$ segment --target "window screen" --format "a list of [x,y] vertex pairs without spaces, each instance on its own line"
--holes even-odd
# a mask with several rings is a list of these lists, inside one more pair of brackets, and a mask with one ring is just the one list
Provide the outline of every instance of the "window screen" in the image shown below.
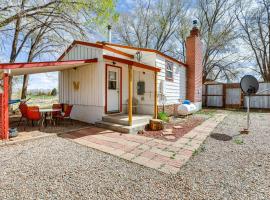
[[166,79],[169,80],[173,80],[173,63],[169,61],[166,60],[165,63],[166,70],[165,71],[166,75]]
[[109,71],[109,75],[108,79],[109,77],[108,85],[108,89],[115,90],[116,90],[117,84],[117,73],[113,71]]

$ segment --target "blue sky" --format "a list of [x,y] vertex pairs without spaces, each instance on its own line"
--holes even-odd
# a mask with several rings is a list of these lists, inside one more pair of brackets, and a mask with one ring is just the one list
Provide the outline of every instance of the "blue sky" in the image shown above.
[[119,12],[128,11],[126,10],[132,9],[132,8],[134,5],[136,1],[134,0],[118,0],[118,3],[116,8],[118,12]]

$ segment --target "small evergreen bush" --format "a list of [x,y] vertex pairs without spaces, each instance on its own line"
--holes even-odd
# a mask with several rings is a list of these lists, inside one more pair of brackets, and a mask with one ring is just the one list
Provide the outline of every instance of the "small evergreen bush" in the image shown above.
[[162,119],[160,120],[167,122],[169,121],[169,117],[168,117],[167,113],[163,112],[159,112],[158,115],[158,119]]
[[56,96],[57,94],[57,89],[55,88],[53,88],[51,92],[51,96]]

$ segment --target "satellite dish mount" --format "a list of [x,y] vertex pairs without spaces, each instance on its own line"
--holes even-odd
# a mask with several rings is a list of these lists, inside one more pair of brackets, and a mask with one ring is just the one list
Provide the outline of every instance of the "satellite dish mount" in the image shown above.
[[257,80],[254,76],[250,75],[246,75],[241,79],[240,84],[240,86],[242,91],[247,97],[247,128],[240,132],[242,133],[246,133],[246,135],[249,131],[250,121],[250,101],[251,95],[256,94],[259,88],[259,84]]

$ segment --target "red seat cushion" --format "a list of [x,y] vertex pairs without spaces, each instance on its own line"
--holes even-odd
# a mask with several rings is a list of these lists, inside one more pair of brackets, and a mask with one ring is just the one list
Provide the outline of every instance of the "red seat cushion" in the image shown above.
[[39,107],[34,106],[32,107],[28,107],[27,112],[27,118],[30,120],[37,121],[41,119],[41,115],[39,111]]

